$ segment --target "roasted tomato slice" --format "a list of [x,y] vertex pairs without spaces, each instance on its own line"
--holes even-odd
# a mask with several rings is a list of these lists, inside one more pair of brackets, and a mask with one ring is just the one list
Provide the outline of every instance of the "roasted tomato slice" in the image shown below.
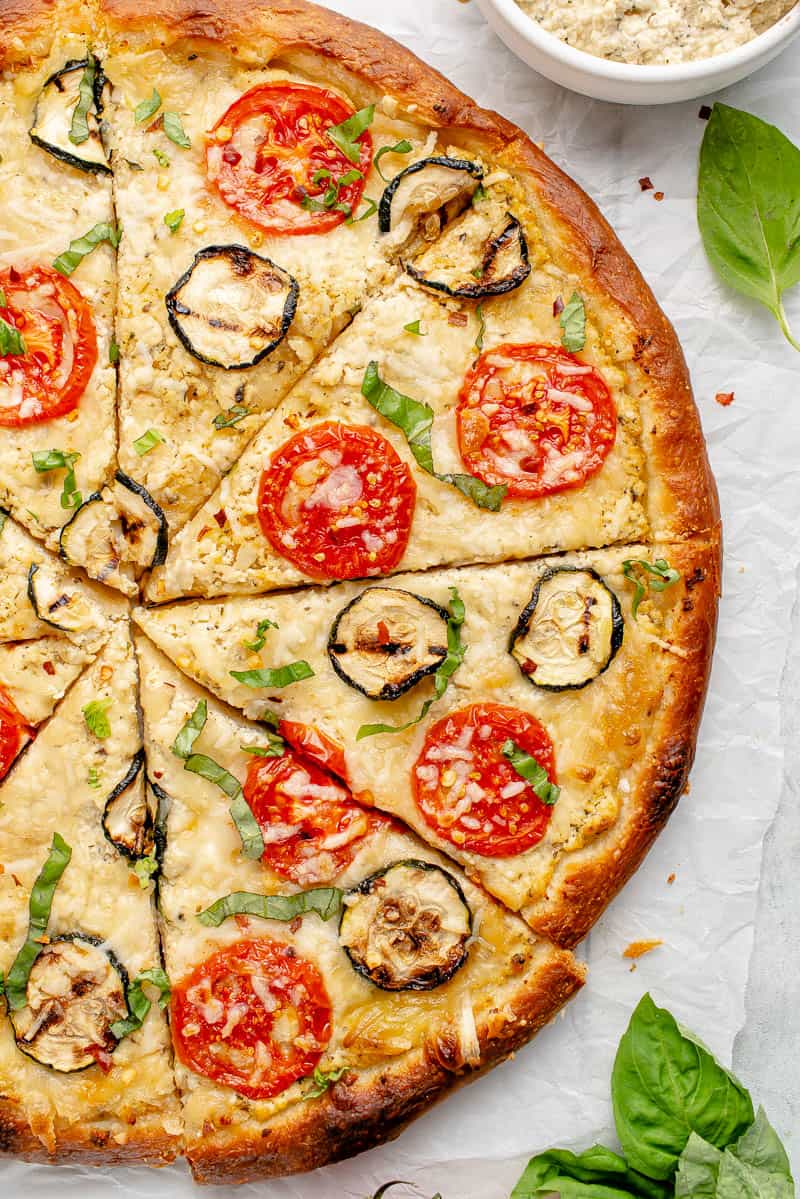
[[349,579],[386,573],[394,569],[406,550],[415,506],[416,488],[409,469],[386,439],[368,427],[325,422],[296,435],[276,451],[261,478],[258,499],[261,528],[277,552],[313,578]]
[[78,289],[67,279],[48,267],[36,266],[25,270],[10,268],[0,271],[0,319],[21,335],[24,352],[0,356],[0,427],[19,427],[42,423],[67,414],[76,408],[89,382],[98,357],[96,332],[90,309]]
[[[289,748],[280,758],[257,758],[250,764],[244,787],[244,795],[261,829],[265,847],[262,861],[278,874],[304,886],[330,882],[350,864],[364,836],[373,830],[382,819],[355,802],[347,786],[319,764],[319,758],[311,746],[304,752]],[[295,730],[304,726],[289,725]]]
[[320,973],[312,963],[298,956],[292,946],[265,937],[231,944],[205,960],[171,990],[171,1029],[177,1055],[188,1068],[251,1099],[268,1099],[280,1093],[297,1080],[313,1072],[331,1036],[331,1004]]
[[509,497],[536,498],[578,486],[600,470],[616,439],[616,409],[607,385],[595,369],[558,347],[532,344],[504,344],[482,354],[467,375],[461,390],[457,410],[458,439],[462,458],[470,472],[489,485],[507,484]]
[[[268,83],[252,88],[230,106],[210,132],[207,153],[207,172],[224,202],[271,235],[324,234],[343,222],[360,204],[371,163],[372,142],[368,131],[359,137],[360,161],[356,167],[337,147],[328,135],[328,130],[355,115],[344,99],[318,86],[288,83]],[[336,194],[329,209],[315,210],[331,187]],[[339,187],[339,181],[350,175],[350,181]]]
[[309,725],[299,722],[281,720],[279,728],[279,732],[297,752],[308,758],[342,780],[347,781],[347,770],[344,750],[342,746],[313,725]]
[[0,779],[4,778],[25,743],[33,735],[30,727],[7,694],[0,688]]
[[538,843],[546,831],[552,809],[538,797],[529,783],[520,776],[503,753],[503,746],[509,739],[543,766],[551,782],[555,782],[554,750],[546,730],[530,714],[512,707],[487,703],[456,710],[433,725],[429,730],[412,775],[415,800],[426,822],[442,837],[460,849],[485,856],[504,857],[518,854]]

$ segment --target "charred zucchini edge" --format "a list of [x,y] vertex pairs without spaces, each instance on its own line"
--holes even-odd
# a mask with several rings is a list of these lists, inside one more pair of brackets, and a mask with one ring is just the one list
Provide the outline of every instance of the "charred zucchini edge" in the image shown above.
[[477,277],[474,283],[467,283],[457,287],[452,287],[444,282],[428,278],[412,263],[405,264],[406,273],[422,286],[437,291],[454,298],[471,299],[483,299],[510,293],[522,285],[530,275],[531,271],[527,239],[521,224],[512,214],[508,214],[509,220],[502,230],[492,238],[487,246],[481,266],[484,274],[490,267],[509,235],[515,235],[519,237],[520,263],[509,275],[484,285]]
[[136,752],[126,773],[107,796],[104,803],[101,823],[105,837],[122,856],[134,861],[140,856],[148,855],[134,855],[125,844],[114,840],[107,826],[107,818],[110,805],[134,783],[145,764],[145,753],[143,748]]
[[411,175],[419,172],[429,166],[442,166],[455,170],[460,170],[468,173],[479,181],[484,177],[485,173],[483,168],[477,163],[469,160],[453,158],[445,156],[435,156],[422,159],[408,166],[392,179],[383,192],[378,209],[378,227],[381,234],[391,233],[391,212],[393,200],[402,180]]
[[[69,60],[58,70],[52,73],[43,83],[34,107],[33,120],[28,132],[31,142],[58,160],[66,163],[88,174],[112,174],[112,167],[107,163],[90,161],[46,141],[32,131],[37,127],[39,102],[46,88],[53,84],[64,75],[78,69],[84,70],[88,65],[88,58],[80,60]],[[94,96],[94,106],[99,120],[103,110],[102,94],[107,80],[99,60],[95,59],[97,67],[93,90]]]

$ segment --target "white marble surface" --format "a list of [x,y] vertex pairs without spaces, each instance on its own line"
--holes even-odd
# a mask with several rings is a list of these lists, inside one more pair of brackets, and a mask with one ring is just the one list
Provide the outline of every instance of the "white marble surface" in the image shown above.
[[[608,1085],[615,1044],[636,1001],[647,988],[728,1061],[738,1032],[736,1065],[785,1138],[800,1169],[800,975],[797,866],[800,835],[798,811],[800,630],[797,613],[800,507],[800,358],[787,347],[766,312],[728,292],[713,278],[700,247],[694,214],[696,155],[703,128],[696,103],[647,110],[602,105],[562,91],[524,68],[488,31],[474,4],[448,0],[331,0],[330,6],[380,26],[424,57],[457,84],[525,127],[595,197],[640,265],[684,341],[722,498],[727,552],[719,644],[692,787],[635,880],[612,906],[584,947],[591,981],[563,1017],[515,1059],[424,1117],[392,1145],[308,1177],[245,1188],[239,1194],[285,1199],[365,1197],[390,1178],[413,1178],[428,1195],[438,1188],[444,1199],[506,1199],[527,1153],[556,1144],[584,1145],[612,1133]],[[0,1195],[92,1199],[115,1192],[122,1199],[186,1199],[194,1192],[183,1169],[93,1173],[10,1164],[0,1167]],[[800,142],[799,45],[758,75],[718,97],[775,122]],[[643,959],[633,974],[620,955],[627,942],[644,937],[663,937],[663,948]],[[745,992],[753,947],[763,840],[782,798],[782,812],[769,837],[745,1023]],[[636,184],[646,174],[666,196],[660,203]],[[732,407],[717,406],[715,392],[735,390]],[[800,289],[788,306],[800,329]]]

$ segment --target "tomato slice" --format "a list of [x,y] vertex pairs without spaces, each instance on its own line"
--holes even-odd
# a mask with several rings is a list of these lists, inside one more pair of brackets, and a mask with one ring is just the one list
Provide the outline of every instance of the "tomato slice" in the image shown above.
[[[356,167],[326,134],[329,129],[351,118],[355,113],[343,99],[322,87],[288,83],[265,83],[249,90],[229,107],[210,132],[206,163],[207,173],[225,203],[272,236],[325,233],[342,223],[361,201],[372,156],[372,139],[366,130],[359,138],[360,160]],[[307,199],[319,204],[331,186],[337,192],[332,205],[341,205],[344,211],[333,206],[320,212],[302,205]],[[337,188],[342,178],[358,170],[360,176]]]
[[22,427],[45,422],[70,413],[76,408],[89,382],[98,358],[97,338],[90,308],[78,290],[68,279],[48,267],[35,266],[25,270],[7,268],[0,272],[0,318],[22,335],[26,352],[0,357],[0,427]]
[[402,557],[408,543],[416,498],[416,487],[409,468],[386,439],[369,427],[324,422],[296,435],[276,451],[261,477],[258,501],[261,530],[278,552],[311,577],[349,579],[391,572]]
[[280,1093],[297,1080],[313,1072],[331,1036],[331,1004],[321,975],[312,963],[298,956],[292,946],[267,938],[260,938],[232,943],[205,960],[172,989],[170,1010],[172,1037],[178,1057],[191,1070],[252,1099],[268,1099]]
[[0,688],[0,780],[5,777],[27,739],[31,737],[33,733],[30,727],[5,691]]
[[315,726],[293,721],[280,720],[279,732],[298,753],[320,765],[341,780],[347,782],[347,770],[344,749],[339,743],[330,738]]
[[[306,739],[306,753],[291,748],[278,758],[257,758],[250,764],[244,786],[244,795],[261,830],[265,846],[262,861],[281,876],[305,886],[329,883],[350,864],[363,838],[374,829],[381,819],[355,802],[347,786],[321,766],[313,748],[309,757]],[[305,726],[291,725],[294,730]]]
[[600,470],[615,441],[617,422],[615,406],[610,391],[597,371],[560,347],[531,344],[503,344],[483,353],[467,374],[460,393],[457,411],[458,438],[462,459],[471,473],[490,485],[506,484],[511,497],[536,498],[578,486]]
[[538,843],[546,832],[552,809],[541,800],[503,754],[503,744],[510,739],[544,768],[551,782],[555,782],[554,749],[548,734],[537,720],[524,711],[508,706],[487,703],[456,710],[430,727],[412,775],[415,800],[426,822],[440,835],[458,848],[485,856],[504,857],[518,854]]

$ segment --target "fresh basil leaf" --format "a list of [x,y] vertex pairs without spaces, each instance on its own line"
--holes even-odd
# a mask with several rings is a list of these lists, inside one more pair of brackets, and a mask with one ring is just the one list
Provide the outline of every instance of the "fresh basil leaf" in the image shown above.
[[759,1107],[755,1120],[748,1130],[744,1133],[735,1146],[734,1152],[740,1160],[760,1169],[783,1175],[787,1178],[792,1179],[791,1166],[787,1152],[765,1114],[763,1107]]
[[234,426],[251,414],[251,410],[243,405],[236,403],[229,410],[219,413],[214,417],[213,422],[214,428],[217,430]]
[[486,328],[483,305],[479,303],[476,308],[476,316],[478,320],[478,332],[475,344],[475,348],[478,353],[482,352],[484,347]]
[[413,149],[412,144],[406,139],[402,139],[394,145],[381,147],[374,156],[373,161],[373,166],[384,182],[388,183],[389,179],[385,176],[378,165],[381,158],[390,153],[394,154],[405,155],[411,153]]
[[349,1067],[345,1066],[329,1071],[324,1071],[316,1066],[310,1080],[311,1084],[305,1093],[305,1098],[316,1098],[325,1093],[332,1084],[339,1081],[345,1074],[349,1073]]
[[192,755],[194,744],[205,726],[207,719],[207,701],[202,699],[197,704],[192,714],[187,719],[178,734],[171,748],[174,755],[185,760]]
[[264,852],[264,843],[260,828],[241,790],[234,797],[229,809],[230,813],[241,839],[243,856],[255,860],[260,859]]
[[127,1000],[130,1013],[128,1017],[113,1024],[110,1030],[117,1041],[138,1030],[142,1025],[152,1005],[150,1000],[143,991],[143,984],[147,982],[159,990],[158,1004],[160,1009],[165,1009],[169,1003],[171,988],[168,977],[162,968],[156,967],[141,971],[127,989]]
[[140,102],[136,107],[134,111],[135,122],[140,123],[147,120],[155,114],[160,107],[162,102],[160,94],[154,86],[150,97]]
[[32,456],[32,462],[35,470],[39,473],[46,473],[53,470],[66,469],[60,503],[62,509],[71,509],[79,507],[82,502],[82,495],[77,489],[76,479],[74,467],[81,455],[77,452],[66,452],[56,449],[46,451],[33,451]]
[[753,1123],[736,1143],[721,1151],[693,1132],[678,1162],[674,1192],[676,1199],[781,1199],[794,1199],[794,1188],[788,1156],[761,1107]]
[[[551,1150],[533,1157],[512,1192],[511,1199],[527,1199],[559,1190],[563,1195],[600,1196],[639,1196],[643,1199],[668,1199],[672,1190],[666,1184],[650,1180],[630,1169],[623,1158],[605,1147],[597,1145],[577,1155],[567,1150]],[[577,1186],[585,1189],[571,1189]]]
[[723,1153],[718,1173],[715,1199],[795,1199],[795,1190],[793,1180],[784,1175],[767,1171],[740,1160],[734,1151],[728,1149]]
[[705,251],[711,263],[726,283],[741,293],[763,304],[775,317],[790,344],[800,351],[800,342],[789,331],[783,300],[785,292],[800,280],[800,150],[779,129],[748,113],[716,102],[707,125],[700,152],[698,187],[698,220]]
[[547,772],[536,759],[521,748],[511,739],[504,742],[502,749],[503,755],[507,758],[518,775],[529,783],[537,797],[548,806],[554,805],[560,796],[560,787],[550,781]]
[[169,167],[171,161],[168,155],[159,148],[153,148],[153,154],[159,165],[163,168]]
[[136,860],[132,866],[132,870],[138,881],[141,888],[146,890],[151,880],[159,872],[159,864],[157,859],[153,854]]
[[674,1182],[674,1199],[715,1199],[720,1162],[722,1158],[722,1152],[692,1131],[680,1157]]
[[164,111],[162,118],[162,122],[164,133],[173,143],[182,148],[187,149],[191,147],[191,141],[185,132],[179,115],[173,111]]
[[658,1009],[649,995],[644,996],[635,1010],[617,1051],[612,1076],[612,1097],[617,1134],[630,1166],[654,1179],[670,1179],[693,1130],[719,1149],[730,1144],[748,1128],[755,1118],[748,1091],[700,1045],[682,1032],[668,1010]]
[[254,652],[260,652],[263,648],[266,642],[266,632],[270,629],[279,628],[278,624],[268,618],[264,618],[258,623],[255,638],[252,642],[243,641],[244,647]]
[[87,62],[79,84],[79,91],[78,100],[72,115],[71,123],[68,135],[70,142],[75,145],[80,145],[89,139],[90,133],[88,122],[88,114],[94,103],[94,89],[98,62],[90,51],[87,56]]
[[96,247],[104,242],[108,242],[114,250],[118,247],[122,234],[121,226],[106,222],[102,222],[95,225],[81,237],[71,241],[68,249],[56,258],[53,263],[53,267],[60,273],[65,276],[71,275],[86,256],[92,252]]
[[427,334],[421,330],[421,322],[419,319],[403,326],[405,332],[417,336],[426,336]]
[[313,677],[315,672],[306,661],[301,660],[276,668],[266,668],[243,671],[230,671],[229,673],[236,681],[254,689],[263,688],[282,688],[303,680]]
[[669,586],[679,581],[681,577],[680,572],[671,568],[666,560],[658,559],[652,564],[644,560],[624,560],[623,565],[623,576],[634,585],[634,597],[632,603],[632,613],[634,620],[638,619],[638,613],[639,607],[646,594],[648,589],[658,593],[662,592]]
[[177,209],[165,214],[164,219],[164,223],[170,230],[174,234],[180,228],[185,216],[185,209]]
[[331,127],[326,131],[329,138],[348,159],[355,164],[359,164],[361,155],[361,146],[358,140],[372,123],[374,118],[375,105],[373,104],[355,113],[341,124]]
[[114,700],[109,698],[102,700],[92,700],[82,708],[82,712],[86,726],[90,733],[100,740],[108,739],[111,734],[111,727],[107,713]]
[[29,927],[25,942],[17,953],[6,978],[5,991],[8,1008],[13,1011],[23,1008],[27,1001],[27,988],[31,970],[43,947],[41,939],[45,936],[56,888],[71,858],[72,850],[58,833],[54,833],[49,854],[32,888],[29,900]]
[[434,696],[424,702],[418,715],[400,726],[377,723],[363,725],[358,729],[356,741],[377,735],[404,731],[418,724],[424,719],[435,700],[443,696],[450,680],[463,662],[468,648],[461,642],[461,628],[465,619],[465,607],[456,588],[450,587],[451,596],[447,629],[447,655],[434,674]]
[[2,318],[0,318],[0,357],[25,354],[27,349],[25,341],[21,332]]
[[377,362],[369,362],[362,384],[362,394],[372,407],[404,433],[411,452],[420,467],[440,481],[455,487],[477,506],[493,511],[498,510],[507,491],[507,486],[489,487],[480,480],[465,474],[439,474],[434,470],[431,436],[434,414],[430,406],[407,397],[390,386],[381,379]]
[[259,746],[255,745],[249,746],[240,745],[240,749],[244,752],[258,757],[269,758],[281,757],[286,751],[286,743],[283,738],[267,730],[265,734],[267,738],[267,742],[266,746]]
[[120,358],[120,354],[119,347],[114,337],[112,337],[109,346],[108,358],[111,365],[118,365]]
[[165,442],[163,435],[158,431],[151,428],[133,442],[133,448],[140,457],[153,450],[156,446]]
[[584,348],[586,339],[586,319],[584,302],[579,293],[573,291],[573,295],[560,314],[559,322],[562,330],[562,346],[570,352],[578,352]]
[[289,895],[266,895],[243,891],[231,893],[217,900],[209,907],[197,915],[198,922],[209,927],[218,927],[228,918],[241,914],[254,916],[264,919],[288,922],[304,914],[313,913],[327,921],[341,912],[343,890],[329,886]]

